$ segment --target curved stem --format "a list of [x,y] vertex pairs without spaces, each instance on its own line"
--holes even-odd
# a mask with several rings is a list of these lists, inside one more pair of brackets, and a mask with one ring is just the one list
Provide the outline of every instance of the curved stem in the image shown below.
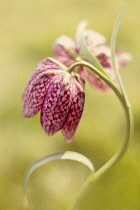
[[[106,173],[104,172],[106,172],[119,161],[125,152],[127,148],[130,141],[132,132],[133,124],[131,108],[126,94],[125,91],[121,93],[118,89],[112,82],[96,69],[93,66],[86,62],[78,62],[76,65],[76,63],[72,66],[83,65],[89,68],[95,73],[108,85],[111,87],[119,99],[122,105],[125,112],[126,124],[126,134],[121,146],[120,147],[119,149],[112,158],[99,169],[94,173],[91,173],[82,187],[79,194],[69,209],[70,210],[75,210],[77,206],[83,197],[100,177]],[[124,90],[124,87],[121,89]],[[72,67],[71,69],[74,67],[70,66]],[[123,84],[122,85],[123,87]]]

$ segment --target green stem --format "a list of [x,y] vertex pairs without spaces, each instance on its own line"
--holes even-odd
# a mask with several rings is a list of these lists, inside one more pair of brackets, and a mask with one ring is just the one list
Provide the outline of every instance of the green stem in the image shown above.
[[91,70],[101,78],[109,87],[113,89],[114,92],[119,99],[122,105],[125,112],[126,124],[126,134],[121,146],[120,147],[119,149],[112,158],[99,169],[94,173],[91,173],[84,184],[81,188],[80,192],[69,209],[70,210],[76,210],[76,208],[79,203],[83,197],[89,190],[100,177],[104,175],[107,171],[119,161],[124,154],[127,148],[131,138],[132,133],[133,123],[131,109],[125,90],[123,86],[122,81],[121,83],[123,92],[121,93],[117,87],[113,84],[111,80],[110,80],[104,75],[100,72],[93,66],[87,62],[77,62],[71,66],[69,70],[72,70],[75,66],[80,65],[88,67]]

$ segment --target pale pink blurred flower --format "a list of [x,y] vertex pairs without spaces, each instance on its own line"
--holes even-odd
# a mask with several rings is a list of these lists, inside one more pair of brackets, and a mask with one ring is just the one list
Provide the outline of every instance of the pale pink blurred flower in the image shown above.
[[[93,54],[101,65],[105,71],[113,81],[117,84],[118,82],[116,74],[112,65],[111,58],[111,51],[109,46],[105,45],[106,40],[104,36],[92,30],[85,30],[84,34],[86,42],[88,48]],[[70,36],[63,35],[56,39],[56,40],[53,47],[54,55],[55,59],[56,59],[64,64],[68,67],[73,63],[75,62],[77,57],[82,56],[82,54],[80,50],[80,46],[78,46],[77,37],[73,40]],[[78,73],[85,79],[87,79],[91,86],[100,91],[106,92],[110,91],[110,88],[99,78],[95,75],[88,69],[84,67],[80,67]],[[131,58],[130,54],[116,50],[115,54],[116,58],[116,65],[118,69],[118,70],[127,65]]]
[[35,115],[41,110],[40,120],[43,128],[48,135],[52,135],[61,129],[64,137],[67,142],[71,141],[74,136],[76,130],[80,120],[83,110],[85,98],[84,89],[83,91],[84,86],[84,82],[82,78],[78,75],[74,74],[73,76],[64,69],[58,63],[51,59],[48,58],[39,63],[39,64],[32,75],[25,89],[23,96],[23,117],[31,117]]

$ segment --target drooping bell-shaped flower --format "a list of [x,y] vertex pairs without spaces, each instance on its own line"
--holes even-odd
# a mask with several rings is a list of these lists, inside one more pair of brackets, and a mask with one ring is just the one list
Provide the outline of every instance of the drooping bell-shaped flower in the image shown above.
[[42,126],[45,131],[48,135],[52,135],[61,129],[64,137],[67,142],[73,138],[81,117],[83,110],[85,98],[84,89],[83,91],[84,85],[84,81],[79,75],[75,74],[72,75],[66,71],[66,67],[61,64],[53,59],[48,58],[39,63],[39,64],[34,72],[31,77],[25,89],[23,96],[23,110],[22,112],[24,117],[31,117],[35,115],[41,110],[40,118]]
[[[89,50],[96,58],[103,68],[104,70],[114,82],[114,83],[118,83],[117,77],[113,68],[111,60],[111,51],[109,46],[105,45],[106,40],[104,36],[92,30],[85,30],[84,33],[85,40]],[[72,63],[74,63],[78,56],[79,58],[81,55],[83,60],[82,52],[80,50],[80,46],[78,46],[77,36],[74,40],[68,36],[64,35],[62,36],[61,36],[55,41],[53,49],[55,58],[64,64],[69,67]],[[80,67],[78,73],[85,79],[87,79],[91,86],[100,91],[105,91],[103,92],[110,90],[110,88],[99,78],[88,69],[84,67]],[[117,68],[120,69],[125,66],[127,65],[127,64],[131,59],[131,58],[130,54],[116,50],[115,54],[116,64]]]

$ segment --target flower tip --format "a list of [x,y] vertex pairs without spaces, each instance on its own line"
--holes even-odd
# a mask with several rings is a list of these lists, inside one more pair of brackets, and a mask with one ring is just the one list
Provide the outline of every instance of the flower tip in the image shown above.
[[86,27],[88,23],[88,21],[86,20],[82,20],[81,22],[80,20],[79,26],[85,26]]
[[127,53],[126,52],[127,59],[129,63],[133,58],[133,56],[131,54]]
[[64,139],[67,144],[71,143],[71,142],[73,139],[73,137],[70,138],[64,137]]
[[117,50],[116,53],[116,59],[118,67],[118,69],[122,69],[121,68],[126,66],[130,61],[131,63],[132,58],[133,59],[132,55],[126,52],[122,52]]
[[31,117],[29,115],[28,109],[27,109],[23,107],[22,112],[21,113],[23,117],[27,118]]
[[85,29],[87,25],[88,24],[86,20],[81,21],[78,25],[77,30],[77,36],[76,34],[77,40],[80,36],[81,32],[83,32]]

